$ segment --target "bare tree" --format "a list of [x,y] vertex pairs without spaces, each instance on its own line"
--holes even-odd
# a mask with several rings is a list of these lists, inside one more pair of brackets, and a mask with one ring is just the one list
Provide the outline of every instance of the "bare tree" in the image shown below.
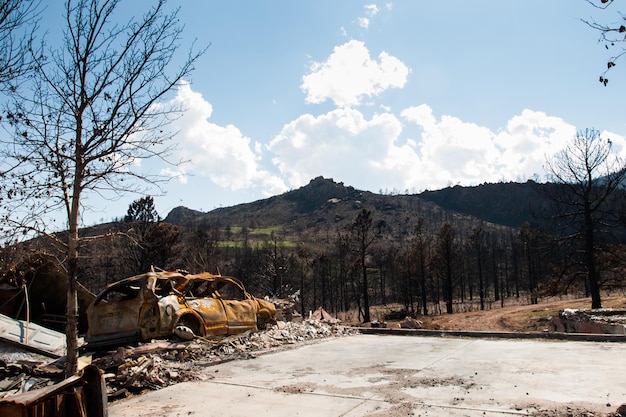
[[592,303],[592,308],[601,308],[599,277],[594,253],[598,247],[597,233],[617,216],[616,206],[612,200],[615,193],[623,184],[626,174],[624,162],[613,151],[611,139],[602,138],[597,130],[587,129],[577,133],[566,148],[546,161],[546,169],[551,181],[561,185],[547,195],[559,206],[558,219],[561,229],[569,234],[567,238],[580,239],[583,244],[584,260]]
[[526,283],[530,301],[531,304],[538,304],[538,287],[539,281],[538,277],[540,273],[538,265],[541,262],[540,255],[541,250],[545,253],[545,248],[540,248],[540,239],[539,232],[531,227],[530,223],[526,222],[520,228],[519,233],[517,237],[520,248],[521,260],[520,264],[523,272],[525,272]]
[[[480,310],[485,310],[485,303],[486,293],[484,273],[483,268],[485,253],[485,231],[479,226],[473,229],[469,239],[469,244],[475,255],[476,259],[476,270],[478,277],[479,290]],[[470,298],[471,296],[471,288],[470,290]]]
[[178,9],[168,12],[161,0],[139,17],[122,24],[117,19],[124,14],[119,0],[68,0],[66,4],[64,36],[62,45],[32,54],[35,73],[30,87],[16,90],[14,106],[5,116],[15,130],[12,142],[2,143],[1,150],[5,165],[0,175],[4,179],[0,195],[8,196],[3,203],[6,222],[28,230],[47,233],[46,214],[62,208],[69,229],[63,240],[56,240],[64,251],[67,274],[67,345],[68,357],[66,374],[72,375],[77,369],[77,306],[76,291],[80,244],[79,227],[86,193],[121,193],[138,190],[136,179],[154,184],[160,179],[135,170],[137,160],[156,157],[167,161],[172,149],[166,125],[180,109],[167,109],[156,104],[192,71],[194,63],[204,51],[189,51],[176,69],[170,70],[179,48],[182,30],[178,18]]
[[362,209],[355,219],[351,227],[352,238],[355,244],[354,248],[359,258],[362,277],[362,287],[364,307],[364,322],[370,322],[370,310],[369,287],[366,261],[369,249],[373,242],[381,236],[384,223],[382,219],[374,224],[370,210]]
[[456,232],[450,223],[444,222],[440,228],[436,236],[435,252],[435,256],[438,265],[444,277],[445,296],[446,304],[446,310],[447,314],[453,314],[454,288],[454,260],[457,255],[458,243],[455,236]]
[[429,243],[425,232],[424,219],[419,216],[414,231],[416,239],[411,248],[411,255],[417,263],[419,270],[419,285],[423,315],[428,315],[428,312],[426,280],[427,276],[426,271],[426,250]]
[[215,225],[208,224],[203,227],[197,227],[188,233],[182,249],[182,265],[184,265],[192,271],[204,271],[219,272],[220,268],[219,259],[220,249],[219,245],[221,237],[220,228]]
[[11,91],[18,87],[14,84],[31,68],[29,58],[29,48],[39,15],[40,2],[33,0],[0,0],[0,91]]

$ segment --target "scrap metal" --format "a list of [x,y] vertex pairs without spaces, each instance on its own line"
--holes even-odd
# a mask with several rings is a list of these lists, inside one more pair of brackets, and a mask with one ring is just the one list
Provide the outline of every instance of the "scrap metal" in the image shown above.
[[66,338],[64,334],[31,322],[11,318],[7,316],[0,314],[0,338],[6,342],[19,345],[29,350],[55,358],[57,358],[65,354],[66,346]]

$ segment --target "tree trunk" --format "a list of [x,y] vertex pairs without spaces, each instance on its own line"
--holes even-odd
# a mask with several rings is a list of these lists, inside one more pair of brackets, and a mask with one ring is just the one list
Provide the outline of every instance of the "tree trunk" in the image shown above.
[[479,288],[480,310],[483,311],[485,310],[485,295],[484,280],[482,267],[482,263],[481,248],[479,247],[477,256],[478,264],[477,263],[478,268]]
[[66,377],[70,377],[77,372],[78,362],[78,308],[77,289],[79,242],[78,224],[79,212],[79,198],[74,196],[71,200],[68,246],[67,292],[66,296],[67,300],[66,307],[66,350],[67,362],[65,370]]
[[594,245],[593,222],[591,216],[591,211],[585,207],[585,262],[587,267],[588,273],[589,288],[592,300],[592,309],[597,309],[602,308],[601,298],[594,255]]
[[452,273],[450,265],[446,265],[446,310],[447,314],[453,314],[453,294],[452,277]]
[[[67,362],[65,370],[65,376],[69,377],[73,375],[77,372],[78,358],[78,311],[77,288],[77,256],[71,256],[68,260],[67,283],[66,325],[66,348]],[[73,252],[77,255],[77,251]]]
[[365,255],[366,254],[362,253],[362,271],[363,285],[364,311],[363,322],[367,323],[371,321],[370,318],[370,312],[369,293],[368,288],[369,290],[367,272],[365,260]]
[[427,299],[426,288],[426,273],[425,268],[424,249],[420,242],[420,273],[421,295],[422,299],[423,315],[426,316],[428,315]]

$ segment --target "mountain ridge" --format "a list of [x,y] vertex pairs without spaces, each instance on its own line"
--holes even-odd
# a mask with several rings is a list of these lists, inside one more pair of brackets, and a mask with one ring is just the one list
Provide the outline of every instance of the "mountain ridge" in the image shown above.
[[243,224],[252,219],[256,219],[257,224],[266,226],[270,224],[288,223],[308,218],[309,222],[329,222],[328,212],[336,212],[332,222],[339,223],[347,218],[348,213],[364,208],[372,209],[376,212],[384,213],[414,206],[426,206],[433,211],[435,204],[441,210],[472,217],[479,221],[515,228],[519,228],[526,222],[536,225],[542,224],[536,215],[547,204],[547,199],[537,190],[541,185],[529,180],[525,183],[509,182],[466,187],[458,185],[435,191],[425,191],[419,194],[399,194],[389,195],[360,190],[329,178],[320,177],[313,178],[306,186],[264,199],[228,207],[223,207],[206,212],[192,210],[182,206],[176,207],[166,216],[165,221],[180,226],[194,222]]

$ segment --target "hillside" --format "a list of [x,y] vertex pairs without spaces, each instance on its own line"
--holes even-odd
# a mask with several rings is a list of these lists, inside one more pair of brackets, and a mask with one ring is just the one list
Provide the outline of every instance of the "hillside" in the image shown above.
[[[547,227],[553,204],[546,196],[545,190],[552,185],[541,184],[533,181],[484,184],[477,186],[456,186],[434,191],[425,191],[419,194],[377,194],[357,189],[319,176],[305,186],[270,198],[235,206],[216,209],[207,213],[191,210],[183,206],[173,209],[164,220],[179,226],[192,223],[201,224],[233,224],[263,227],[276,226],[304,230],[312,227],[323,228],[342,228],[351,222],[361,208],[372,210],[376,218],[380,218],[397,230],[403,230],[402,222],[419,217],[439,223],[441,219],[449,220],[463,218],[469,224],[490,224],[518,229],[526,222],[537,228]],[[431,227],[430,232],[436,231],[437,227]]]
[[[164,219],[162,230],[150,238],[149,244],[160,246],[158,259],[149,262],[161,268],[206,269],[234,274],[241,273],[232,257],[238,255],[226,249],[252,245],[262,246],[271,243],[293,252],[298,247],[305,247],[309,253],[318,254],[334,250],[339,234],[348,232],[359,213],[364,209],[370,211],[373,222],[384,222],[384,241],[379,242],[379,247],[394,248],[407,247],[415,237],[415,227],[421,220],[423,235],[429,239],[435,238],[444,223],[450,223],[459,242],[465,242],[477,227],[488,233],[508,241],[518,234],[522,225],[527,222],[539,229],[546,225],[551,204],[541,189],[550,185],[531,182],[487,184],[474,187],[457,186],[435,191],[426,191],[420,194],[402,194],[388,195],[359,190],[328,178],[318,177],[305,186],[265,199],[243,204],[202,212],[183,207],[174,208]],[[137,247],[125,232],[135,226],[121,222],[102,224],[82,230],[82,236],[108,235],[109,239],[93,241],[85,246],[82,253],[85,258],[83,270],[95,284],[85,283],[90,288],[98,288],[118,276],[125,276],[131,272],[125,265],[138,259],[129,259],[129,248]],[[625,235],[622,229],[612,228],[608,234],[617,243],[622,243]],[[200,250],[211,253],[189,255]],[[166,247],[164,241],[155,239],[169,239]],[[209,244],[215,247],[200,247]]]
[[[509,305],[502,307],[495,305],[489,310],[450,314],[434,315],[420,318],[425,329],[457,331],[512,332],[544,332],[548,327],[548,322],[551,317],[556,317],[561,310],[568,309],[587,309],[589,305],[589,298],[567,298],[563,299],[555,297],[542,300],[539,304],[525,305]],[[603,308],[623,309],[626,307],[626,299],[623,295],[608,296],[603,299]]]
[[[251,245],[263,245],[272,241],[289,251],[301,246],[313,253],[321,253],[331,250],[336,243],[338,233],[345,233],[363,209],[371,211],[373,222],[384,222],[385,245],[390,247],[403,245],[414,237],[414,230],[419,218],[423,219],[426,236],[434,236],[445,221],[451,223],[460,237],[468,236],[474,227],[479,226],[488,231],[509,231],[513,233],[516,229],[489,222],[484,219],[443,207],[418,195],[382,195],[360,190],[319,176],[305,186],[279,195],[249,203],[216,209],[206,213],[183,207],[174,208],[163,220],[164,230],[149,239],[162,239],[164,233],[170,233],[170,247],[153,240],[144,244],[161,246],[151,250],[160,252],[158,258],[148,263],[163,268],[180,268],[195,271],[200,269],[219,270],[226,274],[242,275],[230,258],[237,255],[228,252],[227,248],[241,247],[244,241]],[[81,252],[83,258],[81,282],[95,292],[116,279],[145,271],[133,269],[132,265],[138,263],[137,243],[132,235],[137,227],[131,223],[111,222],[86,228],[81,231],[82,236],[107,236],[107,239],[94,239],[85,244]],[[215,231],[218,241],[211,255],[201,255],[207,257],[200,265],[189,252],[203,250],[197,246],[206,244],[206,237],[200,242],[194,240],[196,234],[205,235]],[[47,249],[44,239],[30,242],[31,250]]]
[[541,190],[545,185],[530,181],[523,183],[510,182],[506,183],[484,184],[472,187],[455,186],[435,191],[426,191],[418,195],[424,199],[435,203],[446,209],[469,215],[494,223],[518,228],[526,222],[536,226],[544,225],[547,213],[549,202]]
[[[467,234],[476,224],[488,228],[515,227],[515,219],[506,217],[503,213],[514,212],[513,207],[519,207],[519,201],[504,202],[490,212],[482,204],[479,210],[463,210],[462,203],[456,204],[457,198],[452,199],[453,204],[447,204],[446,199],[437,199],[435,194],[405,195],[382,195],[356,189],[318,176],[305,186],[270,198],[231,207],[221,208],[205,213],[190,210],[184,207],[175,208],[166,216],[165,221],[180,226],[205,227],[209,225],[220,227],[237,225],[255,229],[270,229],[285,236],[324,241],[327,234],[346,229],[354,220],[359,212],[364,208],[371,211],[373,219],[384,221],[392,240],[399,241],[411,234],[419,217],[425,220],[426,233],[435,234],[444,221],[452,222],[461,234]],[[511,190],[512,194],[518,190]],[[517,218],[525,216],[521,214]]]

